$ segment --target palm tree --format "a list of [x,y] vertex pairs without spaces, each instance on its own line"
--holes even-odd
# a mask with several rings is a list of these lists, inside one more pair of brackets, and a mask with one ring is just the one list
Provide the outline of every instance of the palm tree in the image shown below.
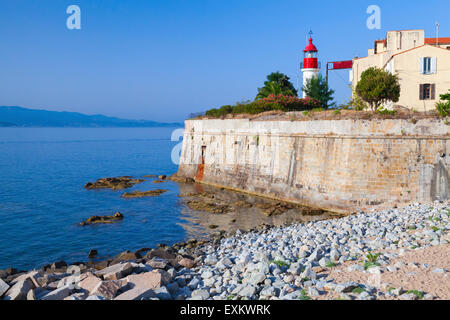
[[256,96],[256,100],[265,98],[272,94],[277,95],[282,94],[288,96],[297,96],[297,91],[289,80],[289,77],[279,72],[275,72],[267,75],[267,80],[264,84],[264,87],[258,89],[258,95]]

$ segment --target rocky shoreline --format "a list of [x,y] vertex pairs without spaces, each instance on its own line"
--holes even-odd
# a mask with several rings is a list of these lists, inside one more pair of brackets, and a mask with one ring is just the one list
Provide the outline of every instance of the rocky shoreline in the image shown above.
[[155,249],[144,248],[135,252],[126,251],[111,259],[100,262],[76,263],[68,266],[64,261],[54,263],[37,270],[22,272],[12,269],[0,271],[0,297],[4,300],[244,300],[261,300],[359,299],[363,300],[384,299],[450,299],[449,223],[450,207],[449,202],[436,202],[432,204],[412,204],[407,207],[358,214],[337,219],[299,223],[284,227],[265,227],[259,230],[229,234],[217,232],[209,242],[192,240],[169,247],[162,245]]

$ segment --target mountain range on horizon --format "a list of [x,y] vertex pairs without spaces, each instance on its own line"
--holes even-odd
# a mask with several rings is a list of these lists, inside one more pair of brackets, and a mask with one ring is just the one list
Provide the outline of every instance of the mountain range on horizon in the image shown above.
[[88,115],[76,112],[42,110],[25,108],[16,106],[0,106],[0,127],[168,127],[185,126],[181,123],[168,123],[145,120],[136,120],[124,119],[102,115]]

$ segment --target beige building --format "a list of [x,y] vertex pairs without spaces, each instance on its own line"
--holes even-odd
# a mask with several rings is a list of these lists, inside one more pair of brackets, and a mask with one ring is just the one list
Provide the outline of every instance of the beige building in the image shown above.
[[[400,100],[395,104],[419,111],[425,111],[435,109],[435,104],[439,99],[440,95],[449,91],[450,87],[450,38],[425,38],[425,30],[405,30],[403,31],[389,31],[385,40],[379,40],[375,41],[374,49],[369,49],[367,57],[354,59],[351,75],[354,89],[361,77],[362,72],[371,67],[377,67],[398,75],[400,80],[401,88]],[[386,107],[392,107],[392,104]]]

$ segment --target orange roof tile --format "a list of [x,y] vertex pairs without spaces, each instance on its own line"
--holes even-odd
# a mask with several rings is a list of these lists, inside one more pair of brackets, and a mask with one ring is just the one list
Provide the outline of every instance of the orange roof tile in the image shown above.
[[[442,37],[438,39],[438,43],[441,44],[450,44],[450,37]],[[425,44],[436,44],[436,38],[425,38]]]

